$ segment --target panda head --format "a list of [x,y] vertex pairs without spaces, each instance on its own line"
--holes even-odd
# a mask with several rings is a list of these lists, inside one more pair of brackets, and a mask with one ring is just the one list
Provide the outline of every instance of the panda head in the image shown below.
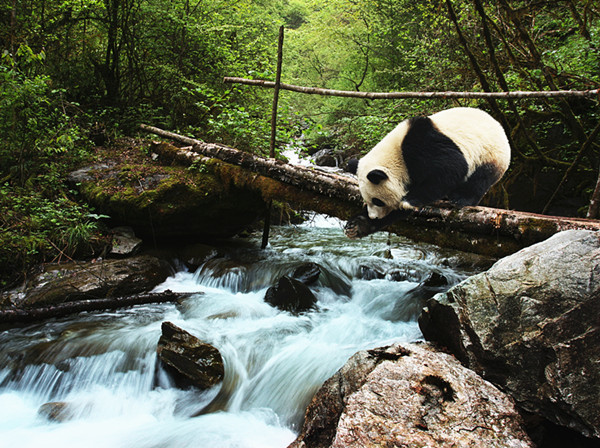
[[409,121],[404,121],[388,134],[357,162],[347,164],[349,169],[356,168],[355,173],[357,177],[361,195],[367,207],[369,219],[382,219],[394,210],[412,208],[403,198],[407,195],[410,178],[402,152],[402,143],[409,128]]
[[359,163],[357,174],[361,195],[367,207],[368,215],[370,219],[382,219],[394,210],[405,208],[411,208],[411,206],[403,200],[406,193],[405,187],[406,183],[393,174],[392,170],[382,166],[360,170],[366,166]]

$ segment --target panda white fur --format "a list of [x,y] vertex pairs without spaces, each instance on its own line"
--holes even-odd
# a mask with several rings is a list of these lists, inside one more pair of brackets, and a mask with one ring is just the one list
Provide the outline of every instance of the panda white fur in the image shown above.
[[[473,108],[454,108],[439,112],[428,117],[417,117],[403,121],[358,162],[356,173],[360,191],[366,206],[366,214],[370,220],[381,220],[400,210],[410,210],[439,200],[446,199],[460,206],[477,205],[483,196],[503,175],[510,163],[510,146],[502,126],[486,112]],[[387,225],[390,218],[375,226]]]

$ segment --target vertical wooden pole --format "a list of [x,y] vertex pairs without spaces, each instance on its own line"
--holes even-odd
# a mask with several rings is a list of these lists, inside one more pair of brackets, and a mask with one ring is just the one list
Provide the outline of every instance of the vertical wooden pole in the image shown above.
[[274,89],[273,104],[272,108],[271,123],[270,155],[271,158],[275,158],[276,130],[278,100],[281,81],[282,60],[284,33],[284,26],[282,25],[279,30],[278,51],[277,62],[276,77]]
[[[279,30],[278,51],[277,60],[276,79],[274,89],[273,104],[272,108],[271,123],[270,154],[270,158],[275,158],[276,132],[277,113],[278,101],[281,80],[282,62],[284,31],[284,26],[282,25]],[[267,247],[270,228],[270,218],[272,206],[272,200],[270,200],[265,214],[261,248],[263,249]]]

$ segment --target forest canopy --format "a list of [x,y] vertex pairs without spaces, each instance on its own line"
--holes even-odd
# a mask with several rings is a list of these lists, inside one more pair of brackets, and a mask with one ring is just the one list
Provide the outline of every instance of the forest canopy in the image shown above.
[[[25,247],[20,262],[43,253],[56,254],[56,247],[73,249],[96,228],[97,217],[76,199],[64,182],[67,171],[93,156],[92,146],[123,135],[135,136],[142,122],[260,154],[268,154],[271,90],[222,83],[225,76],[275,80],[278,27],[285,26],[282,81],[290,84],[357,91],[437,91],[586,90],[600,87],[600,6],[596,0],[419,0],[277,0],[10,0],[0,6],[0,205],[10,211],[1,218],[3,247]],[[536,211],[585,215],[599,174],[599,98],[503,100],[372,100],[324,97],[283,92],[279,104],[277,141],[279,148],[300,137],[307,151],[327,147],[346,155],[365,153],[400,120],[457,105],[483,107],[502,122],[510,137],[514,153],[511,169],[501,185],[486,199],[490,204]],[[524,189],[535,192],[523,200],[518,197]]]

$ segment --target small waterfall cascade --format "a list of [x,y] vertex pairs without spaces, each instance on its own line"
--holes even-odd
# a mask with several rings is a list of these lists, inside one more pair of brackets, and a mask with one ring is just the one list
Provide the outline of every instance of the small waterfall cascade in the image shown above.
[[[481,269],[478,260],[469,255],[420,244],[381,232],[358,242],[345,238],[339,221],[319,217],[305,225],[273,228],[269,246],[260,251],[260,235],[217,248],[218,254],[193,271],[180,270],[156,289],[190,293],[181,303],[152,304],[111,311],[78,314],[24,327],[6,329],[0,332],[0,447],[91,447],[182,448],[285,447],[297,436],[307,404],[319,387],[357,351],[401,341],[410,342],[422,338],[416,320],[424,300],[440,289],[423,286],[432,275],[447,280],[443,290]],[[156,349],[162,321],[170,321],[219,349],[225,362],[225,378],[223,383],[208,391],[182,390],[171,387],[157,366]],[[309,287],[318,299],[315,309],[299,314],[281,311],[263,301],[267,289],[305,263],[314,263],[320,267],[319,279]],[[38,411],[51,402],[65,411],[60,421],[49,420]]]

